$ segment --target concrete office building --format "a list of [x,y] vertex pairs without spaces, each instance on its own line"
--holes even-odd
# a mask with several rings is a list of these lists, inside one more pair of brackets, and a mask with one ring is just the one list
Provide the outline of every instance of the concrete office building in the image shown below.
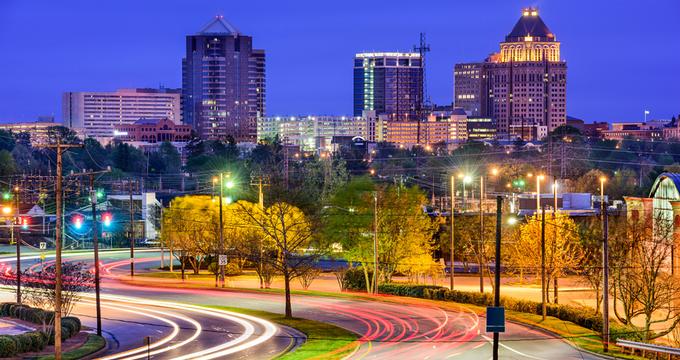
[[278,136],[284,144],[297,146],[306,151],[327,150],[334,150],[332,142],[334,137],[350,137],[359,136],[365,139],[369,133],[370,119],[364,117],[316,115],[308,116],[281,116],[261,118],[258,124],[258,140]]
[[106,143],[113,138],[115,126],[132,124],[141,118],[167,118],[177,123],[180,121],[180,93],[178,89],[122,89],[112,92],[67,92],[63,94],[62,104],[63,118],[63,125],[86,137],[92,137]]
[[[479,108],[479,116],[493,118],[497,125],[499,136],[511,136],[511,129],[529,127],[539,128],[544,126],[549,132],[566,123],[566,88],[567,66],[560,56],[560,43],[540,17],[536,8],[524,8],[516,24],[500,45],[500,51],[488,57],[482,64],[458,64],[454,70],[455,96],[455,104],[464,108],[472,114]],[[536,132],[519,132],[523,135],[537,136]],[[475,99],[480,96],[479,102]]]
[[354,116],[362,116],[363,111],[375,111],[377,116],[386,115],[393,119],[402,121],[415,120],[423,102],[423,62],[420,53],[379,52],[381,53],[360,53],[355,55],[354,64]]
[[257,119],[265,115],[265,54],[263,50],[252,49],[252,37],[241,34],[236,28],[224,20],[222,16],[218,16],[197,33],[186,37],[186,54],[183,60],[182,122],[193,127],[201,139],[225,139],[230,135],[240,142],[255,142],[257,135]]

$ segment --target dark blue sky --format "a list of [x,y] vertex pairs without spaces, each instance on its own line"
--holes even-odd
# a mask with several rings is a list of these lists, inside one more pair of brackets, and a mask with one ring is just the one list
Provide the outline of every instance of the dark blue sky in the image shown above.
[[628,121],[641,120],[644,109],[650,109],[653,118],[668,118],[680,112],[680,0],[639,1],[623,0],[612,1],[560,0],[532,1],[498,0],[489,1],[415,0],[370,1],[362,0],[287,0],[283,1],[133,0],[100,1],[46,0],[0,0],[0,122],[32,120],[38,115],[53,114],[61,120],[61,95],[62,91],[109,90],[124,87],[179,87],[181,83],[181,63],[185,35],[196,32],[216,14],[222,14],[243,33],[254,36],[254,45],[267,51],[267,114],[350,114],[352,110],[352,59],[355,52],[367,50],[410,50],[418,40],[418,32],[425,31],[433,51],[428,55],[427,82],[432,100],[437,103],[450,103],[452,99],[452,67],[457,62],[476,61],[497,50],[498,44],[518,19],[522,6],[539,6],[541,16],[562,43],[562,54],[568,63],[568,114],[591,121]]

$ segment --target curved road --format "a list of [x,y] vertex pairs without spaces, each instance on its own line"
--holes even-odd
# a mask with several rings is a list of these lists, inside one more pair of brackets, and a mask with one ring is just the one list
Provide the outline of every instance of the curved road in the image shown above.
[[[159,301],[152,296],[144,298],[132,296],[128,293],[124,296],[103,293],[102,298],[102,322],[103,334],[107,339],[107,348],[98,359],[142,359],[148,356],[158,359],[212,359],[221,358],[238,359],[271,358],[293,348],[304,340],[304,335],[296,330],[278,326],[268,321],[251,316],[222,310],[211,309],[169,301]],[[75,307],[72,314],[80,318],[87,327],[96,328],[94,293],[84,297]],[[40,266],[38,255],[28,255],[22,258],[22,268],[36,268]],[[11,274],[10,263],[14,263],[15,258],[3,257],[0,261],[0,272],[4,275]],[[65,254],[65,260],[86,261],[91,255]],[[13,301],[15,296],[10,290],[0,293],[1,301]],[[46,264],[53,263],[48,257]],[[106,288],[107,284],[102,283],[102,289]],[[115,254],[110,256],[120,256],[122,252]]]
[[[491,359],[490,340],[484,332],[485,321],[473,312],[463,308],[457,311],[449,310],[414,302],[403,304],[386,301],[368,301],[353,299],[293,295],[293,308],[294,316],[332,323],[361,335],[361,346],[347,358],[356,359]],[[281,313],[283,309],[282,295],[255,292],[231,291],[129,285],[118,280],[118,276],[127,277],[127,262],[125,253],[103,253],[102,258],[105,264],[107,275],[102,287],[105,294],[131,296],[140,299],[149,299],[200,305],[222,305]],[[581,352],[555,336],[521,325],[509,323],[501,338],[500,356],[505,359],[601,359],[590,354]],[[148,252],[138,255],[137,268],[157,266],[158,253]],[[249,353],[248,358],[261,359],[270,358],[275,352]],[[91,255],[79,256],[66,255],[86,262]],[[279,343],[290,342],[290,336],[279,336]],[[109,315],[104,309],[104,316]]]

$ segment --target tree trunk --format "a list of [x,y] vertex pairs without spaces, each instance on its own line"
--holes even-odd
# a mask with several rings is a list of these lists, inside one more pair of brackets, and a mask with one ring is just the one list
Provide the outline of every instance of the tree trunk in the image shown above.
[[285,317],[288,318],[292,318],[291,294],[290,291],[290,276],[288,271],[286,270],[284,273],[285,295]]
[[556,276],[554,279],[554,303],[557,304],[558,304],[558,279]]

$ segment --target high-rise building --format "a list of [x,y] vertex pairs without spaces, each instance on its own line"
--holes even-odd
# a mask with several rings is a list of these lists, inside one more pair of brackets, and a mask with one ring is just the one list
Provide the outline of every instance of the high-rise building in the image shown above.
[[487,113],[487,102],[488,98],[487,94],[485,63],[464,63],[462,64],[456,64],[454,70],[454,102],[455,106],[464,109],[469,116],[480,116]]
[[423,63],[420,53],[362,53],[356,54],[354,61],[354,116],[362,116],[363,111],[375,111],[377,115],[387,115],[396,120],[415,120],[423,102]]
[[184,123],[192,126],[202,139],[224,139],[228,136],[233,136],[237,141],[255,142],[257,135],[257,119],[265,115],[265,52],[252,48],[252,37],[243,35],[233,26],[224,20],[222,16],[218,16],[195,35],[186,36],[186,55],[183,61],[183,70],[182,111]]
[[[477,107],[480,111],[477,116],[493,118],[498,127],[499,135],[510,136],[512,128],[545,127],[549,132],[566,123],[566,84],[567,66],[560,56],[560,43],[540,17],[536,8],[524,8],[520,18],[511,31],[500,44],[500,52],[493,54],[481,64],[458,64],[454,70],[455,94],[455,103],[473,114]],[[479,102],[473,99],[479,94]]]
[[179,124],[180,116],[180,91],[176,89],[163,89],[120,89],[114,92],[67,92],[63,94],[62,104],[63,118],[63,125],[87,137],[92,137],[104,142],[110,141],[114,135],[114,129],[116,125],[132,124],[141,118],[167,118]]

